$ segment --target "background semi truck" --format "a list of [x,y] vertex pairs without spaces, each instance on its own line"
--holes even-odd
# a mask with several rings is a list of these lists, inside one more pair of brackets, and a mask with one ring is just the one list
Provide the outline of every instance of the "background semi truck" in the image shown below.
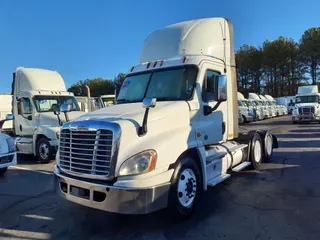
[[41,162],[46,163],[53,159],[58,147],[59,130],[61,126],[66,120],[64,115],[60,115],[59,119],[54,113],[55,110],[59,109],[60,105],[66,103],[70,105],[72,111],[69,115],[70,120],[85,113],[80,111],[77,101],[72,93],[66,91],[64,80],[58,72],[44,69],[18,67],[16,71],[13,75],[12,93],[13,97],[12,111],[14,115],[13,129],[16,141],[17,152],[23,154],[32,154],[38,157]]
[[295,125],[295,123],[306,122],[319,122],[320,124],[320,94],[318,90],[318,86],[316,85],[312,85],[308,86],[302,86],[298,88],[298,92],[296,96],[295,97],[295,102],[293,105],[294,107],[292,113],[292,121]]
[[0,121],[0,176],[4,174],[9,166],[13,166],[17,164],[17,158],[15,148],[15,139],[10,136],[4,133],[2,133],[2,128],[6,122],[9,122],[13,120],[13,115],[11,114],[7,114],[6,118],[1,120]]
[[246,100],[243,95],[239,92],[237,93],[238,97],[238,107],[242,116],[243,122],[245,123],[250,122],[256,120],[256,112],[253,108],[248,106],[247,102],[244,100]]
[[[57,194],[70,201],[90,207],[106,211],[128,214],[144,214],[165,208],[179,216],[186,216],[192,214],[201,192],[229,178],[231,174],[250,166],[254,169],[259,169],[261,162],[270,160],[274,147],[277,147],[277,138],[266,130],[239,133],[236,74],[232,23],[224,18],[209,18],[178,23],[151,33],[144,42],[140,57],[140,63],[130,69],[122,85],[115,105],[89,113],[82,117],[64,124],[61,130],[59,150],[56,157],[55,173]],[[62,105],[61,112],[68,112],[67,105]]]

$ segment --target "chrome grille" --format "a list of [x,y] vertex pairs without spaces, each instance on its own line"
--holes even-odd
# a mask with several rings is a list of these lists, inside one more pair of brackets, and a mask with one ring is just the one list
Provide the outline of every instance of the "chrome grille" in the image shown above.
[[103,177],[107,177],[110,172],[110,167],[112,151],[113,132],[109,130],[85,131],[80,131],[69,129],[62,129],[60,135],[60,143],[59,147],[60,155],[60,166],[62,170],[70,171],[75,173],[84,174],[97,175]]

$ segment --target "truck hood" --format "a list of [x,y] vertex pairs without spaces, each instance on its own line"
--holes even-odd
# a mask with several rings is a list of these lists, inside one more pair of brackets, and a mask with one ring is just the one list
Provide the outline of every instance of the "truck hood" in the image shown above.
[[[39,118],[40,122],[39,122],[41,127],[60,127],[57,116],[52,112],[46,112],[44,113],[40,113],[39,116],[40,116]],[[85,115],[85,113],[81,111],[73,111],[68,113],[69,119],[70,121],[75,119],[80,116]],[[62,122],[65,123],[66,121],[64,114],[65,113],[60,113],[60,115],[59,115]]]
[[[91,112],[85,115],[78,118],[77,120],[81,121],[86,120],[96,120],[112,122],[117,122],[123,127],[127,125],[133,125],[137,127],[141,125],[142,123],[145,112],[146,109],[142,107],[142,103],[140,102],[138,103],[122,104],[118,104],[114,105]],[[165,118],[166,116],[179,113],[179,111],[185,111],[185,108],[189,105],[184,101],[168,101],[164,102],[157,102],[156,107],[149,110],[148,123]]]

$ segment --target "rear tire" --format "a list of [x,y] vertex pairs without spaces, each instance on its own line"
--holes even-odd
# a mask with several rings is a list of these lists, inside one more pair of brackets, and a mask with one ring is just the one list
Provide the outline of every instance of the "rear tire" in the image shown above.
[[273,154],[273,138],[272,134],[268,131],[264,131],[260,133],[261,135],[263,150],[263,161],[266,162],[270,162]]
[[0,168],[0,176],[3,176],[7,170],[7,167],[3,168]]
[[47,138],[43,137],[38,140],[37,145],[36,153],[38,160],[42,163],[48,163],[52,160],[54,156],[53,157],[53,152],[50,144]]
[[169,191],[168,210],[173,217],[184,218],[191,216],[194,211],[199,196],[202,190],[202,179],[200,170],[194,159],[189,156],[187,156],[179,160],[177,164],[171,180],[171,186]]
[[251,164],[252,168],[255,170],[259,170],[263,157],[263,147],[261,137],[259,133],[257,132],[253,134],[250,145],[250,153],[249,157]]

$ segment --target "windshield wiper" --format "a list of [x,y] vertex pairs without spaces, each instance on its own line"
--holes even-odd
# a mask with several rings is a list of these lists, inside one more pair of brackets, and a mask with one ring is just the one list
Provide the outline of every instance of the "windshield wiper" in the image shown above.
[[127,99],[119,99],[115,101],[117,101],[117,103],[128,103],[132,102]]
[[159,101],[175,101],[180,99],[174,98],[162,97],[160,98],[156,98],[158,102]]

